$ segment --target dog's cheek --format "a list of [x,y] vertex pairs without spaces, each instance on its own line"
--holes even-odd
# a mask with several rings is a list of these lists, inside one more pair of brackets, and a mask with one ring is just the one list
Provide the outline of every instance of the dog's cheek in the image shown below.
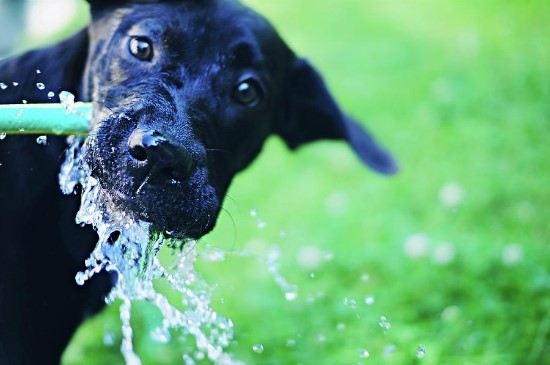
[[272,121],[269,117],[269,111],[264,109],[256,109],[239,106],[232,106],[226,110],[222,120],[219,124],[220,132],[215,134],[219,137],[212,143],[214,148],[227,153],[215,153],[212,157],[218,161],[216,168],[217,171],[230,171],[234,174],[244,169],[251,163],[261,150],[264,143],[273,130]]

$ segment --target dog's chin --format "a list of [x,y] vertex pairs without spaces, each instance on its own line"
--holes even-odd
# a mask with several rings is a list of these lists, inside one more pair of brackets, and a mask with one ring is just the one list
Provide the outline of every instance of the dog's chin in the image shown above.
[[110,202],[110,209],[118,210],[131,216],[135,219],[150,223],[153,231],[162,232],[174,238],[187,239],[197,239],[212,230],[218,214],[220,206],[213,189],[207,187],[201,191],[196,191],[191,194],[187,194],[173,190],[151,186],[142,188],[138,194],[129,194],[117,189],[109,188],[103,189],[106,196]]

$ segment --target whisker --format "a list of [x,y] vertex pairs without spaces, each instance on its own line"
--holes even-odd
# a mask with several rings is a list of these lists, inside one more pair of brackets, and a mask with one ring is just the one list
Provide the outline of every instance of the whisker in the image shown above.
[[135,193],[136,196],[139,195],[142,189],[149,180],[153,172],[154,171],[150,171],[145,178],[138,188]]

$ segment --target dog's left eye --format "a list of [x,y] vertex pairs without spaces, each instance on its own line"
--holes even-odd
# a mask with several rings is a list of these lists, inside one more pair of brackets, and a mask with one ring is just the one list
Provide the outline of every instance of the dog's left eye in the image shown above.
[[261,88],[257,80],[253,78],[248,78],[241,81],[237,84],[233,90],[232,96],[235,100],[241,104],[248,106],[254,106],[258,104],[261,100],[262,96]]
[[132,37],[129,42],[128,46],[131,54],[138,59],[142,61],[151,61],[154,55],[152,42],[150,39],[143,37]]

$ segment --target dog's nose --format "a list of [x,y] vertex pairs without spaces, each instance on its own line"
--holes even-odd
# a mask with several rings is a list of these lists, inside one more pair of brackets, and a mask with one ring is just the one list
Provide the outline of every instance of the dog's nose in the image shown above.
[[137,127],[131,134],[128,140],[128,151],[132,158],[142,163],[139,168],[146,170],[150,179],[154,180],[159,179],[167,181],[173,180],[180,181],[184,180],[189,177],[193,166],[193,160],[191,155],[185,148],[177,146],[173,144],[159,132],[152,130],[143,130]]

